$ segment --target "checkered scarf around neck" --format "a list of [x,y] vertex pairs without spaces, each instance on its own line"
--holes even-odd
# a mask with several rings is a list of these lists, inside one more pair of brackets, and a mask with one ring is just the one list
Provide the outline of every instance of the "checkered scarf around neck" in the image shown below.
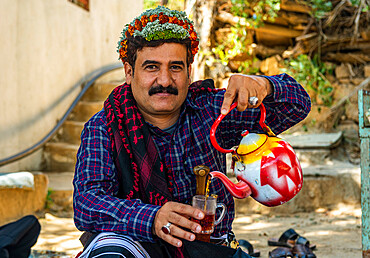
[[[169,186],[171,180],[166,168],[162,161],[161,161],[148,127],[137,107],[136,102],[132,94],[131,86],[127,84],[116,87],[104,103],[104,109],[107,120],[108,132],[110,136],[114,162],[118,172],[120,184],[120,189],[119,198],[132,199],[141,199],[144,203],[148,203],[161,206],[168,201],[172,199],[172,190]],[[189,91],[193,97],[202,92],[209,92],[216,91],[212,80],[206,80],[193,83],[189,87]]]

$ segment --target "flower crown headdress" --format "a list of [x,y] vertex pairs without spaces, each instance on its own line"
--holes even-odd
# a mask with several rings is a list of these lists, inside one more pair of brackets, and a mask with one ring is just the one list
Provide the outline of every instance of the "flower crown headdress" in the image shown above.
[[148,41],[166,39],[184,39],[189,38],[191,41],[191,52],[193,56],[198,52],[199,39],[193,25],[193,22],[188,19],[185,12],[175,11],[177,10],[171,10],[163,6],[158,6],[157,8],[148,10],[144,12],[138,17],[133,20],[130,24],[126,24],[126,26],[121,33],[122,35],[118,44],[117,51],[122,62],[128,62],[127,49],[127,39],[131,37],[141,37]]

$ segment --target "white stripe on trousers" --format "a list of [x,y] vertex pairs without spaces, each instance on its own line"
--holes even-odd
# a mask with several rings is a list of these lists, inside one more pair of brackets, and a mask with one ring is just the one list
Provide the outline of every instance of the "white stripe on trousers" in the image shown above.
[[145,250],[139,242],[132,240],[132,238],[128,236],[111,232],[105,232],[97,235],[94,239],[83,252],[78,258],[90,258],[99,257],[103,255],[111,255],[113,254],[118,256],[125,257],[123,254],[118,253],[114,253],[111,251],[104,253],[99,254],[99,256],[90,256],[91,252],[100,248],[107,247],[118,247],[123,248],[130,252],[134,257],[141,258],[150,258],[149,254]]

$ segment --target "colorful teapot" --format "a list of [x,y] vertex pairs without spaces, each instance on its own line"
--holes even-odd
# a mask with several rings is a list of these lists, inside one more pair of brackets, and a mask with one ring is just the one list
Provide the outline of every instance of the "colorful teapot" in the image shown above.
[[[242,199],[251,196],[257,201],[267,206],[275,206],[280,205],[290,200],[301,190],[303,179],[301,166],[292,147],[285,141],[277,137],[264,122],[266,117],[266,109],[262,103],[259,107],[261,111],[259,123],[263,130],[267,134],[258,134],[245,131],[242,134],[243,137],[239,146],[227,150],[220,147],[217,142],[215,135],[217,127],[225,115],[220,115],[211,128],[210,137],[213,146],[219,151],[223,153],[232,153],[232,156],[234,173],[239,182],[235,184],[223,173],[216,171],[210,173],[212,177],[219,178],[234,197]],[[235,102],[230,109],[231,110],[237,106]]]

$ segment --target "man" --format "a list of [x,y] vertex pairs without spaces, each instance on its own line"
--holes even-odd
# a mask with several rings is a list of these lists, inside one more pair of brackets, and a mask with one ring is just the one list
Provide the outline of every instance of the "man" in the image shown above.
[[[214,90],[212,81],[208,80],[191,83],[190,78],[193,59],[198,50],[198,38],[191,22],[183,12],[174,11],[160,6],[140,15],[123,30],[118,49],[126,75],[126,83],[116,88],[105,102],[104,109],[96,114],[86,123],[81,136],[81,145],[78,152],[74,184],[74,221],[79,230],[95,233],[89,240],[90,244],[85,249],[82,257],[92,257],[116,253],[141,257],[155,256],[153,250],[163,245],[170,255],[182,257],[184,244],[195,240],[194,234],[201,231],[200,225],[190,219],[203,219],[204,213],[188,205],[195,194],[196,180],[192,169],[198,165],[205,165],[213,170],[226,171],[226,157],[212,147],[209,136],[210,128],[220,113],[227,114],[232,103],[238,101],[237,110],[232,110],[219,126],[217,138],[221,145],[229,148],[238,144],[243,130],[262,132],[257,121],[259,116],[258,106],[263,102],[267,111],[266,123],[277,135],[305,118],[310,110],[310,99],[302,87],[293,79],[285,74],[270,77],[234,75],[230,78],[227,90]],[[216,179],[211,182],[210,193],[218,194],[218,201],[227,205],[227,212],[222,222],[215,229],[213,237],[222,237],[231,231],[234,217],[234,201],[220,181]],[[249,103],[250,98],[258,101]]]

